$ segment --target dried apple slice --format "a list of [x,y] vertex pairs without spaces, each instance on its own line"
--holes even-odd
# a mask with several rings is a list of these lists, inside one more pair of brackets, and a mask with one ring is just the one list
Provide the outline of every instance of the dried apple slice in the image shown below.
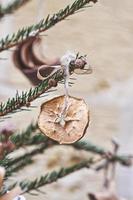
[[41,109],[41,111],[38,120],[38,125],[42,133],[43,133],[52,139],[59,142],[61,144],[68,144],[73,143],[82,138],[84,135],[89,124],[89,112],[86,104],[83,99],[76,98],[71,96],[68,97],[68,106],[63,117],[60,116],[65,100],[65,96],[61,96],[54,98],[42,104]]

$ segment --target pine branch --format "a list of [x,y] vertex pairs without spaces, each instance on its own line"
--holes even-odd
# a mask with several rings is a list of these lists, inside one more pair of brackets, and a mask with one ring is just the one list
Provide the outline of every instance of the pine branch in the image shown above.
[[49,139],[49,138],[44,136],[44,135],[39,132],[41,131],[37,132],[36,134],[36,131],[38,131],[38,127],[37,123],[35,124],[31,123],[26,129],[26,130],[16,134],[13,134],[10,138],[10,139],[15,145],[16,149],[26,146],[41,144],[46,143],[44,144],[49,143],[53,143],[55,142]]
[[21,168],[26,166],[32,163],[33,161],[32,157],[36,155],[45,152],[43,151],[50,147],[51,147],[52,144],[50,140],[47,139],[47,142],[45,139],[45,143],[43,143],[38,146],[34,149],[29,152],[27,152],[22,155],[18,156],[15,158],[8,158],[8,156],[2,160],[0,160],[0,166],[4,167],[6,170],[6,178],[12,175],[12,173],[16,172],[21,169]]
[[33,162],[32,158],[28,157],[27,158],[23,158],[23,159],[16,163],[14,163],[16,164],[12,166],[8,168],[7,167],[5,178],[7,178],[13,174],[14,173],[15,173],[26,166],[33,163]]
[[38,146],[34,149],[29,152],[26,152],[26,153],[15,158],[9,158],[8,156],[5,158],[1,160],[0,161],[0,166],[2,166],[6,168],[4,169],[8,169],[13,166],[25,159],[32,158],[30,157],[37,155],[35,154],[43,153],[45,149],[47,149],[50,145],[51,147],[51,142],[49,141],[46,143],[42,144]]
[[[61,168],[61,169],[57,171],[53,171],[50,173],[45,174],[47,175],[41,176],[41,177],[36,179],[32,181],[23,181],[19,183],[19,185],[24,193],[29,192],[32,190],[36,190],[41,187],[48,184],[55,182],[59,179],[64,177],[74,172],[86,167],[89,168],[91,164],[92,165],[94,164],[92,159],[84,161],[83,161],[70,167],[65,168]],[[8,190],[10,191],[17,183],[12,184],[14,185],[7,186],[9,187],[2,191],[1,190],[1,194],[7,193],[5,192]]]
[[[49,138],[44,136],[44,135],[39,132],[37,134],[30,137],[29,140],[27,137],[27,140],[25,140],[26,138],[22,136],[22,137],[20,136],[22,135],[16,135],[17,139],[20,138],[21,138],[21,141],[20,142],[18,141],[16,145],[14,141],[13,143],[15,144],[16,148],[19,148],[25,146],[36,145],[46,143],[51,142],[51,144],[56,144],[58,143],[54,141],[49,139]],[[15,137],[14,135],[14,139],[15,141]]]
[[91,2],[95,3],[98,1],[96,0],[77,0],[71,5],[66,6],[66,8],[62,9],[58,12],[50,17],[50,15],[47,16],[46,20],[42,20],[38,23],[34,25],[28,26],[30,27],[25,27],[19,30],[18,31],[18,32],[11,35],[12,36],[8,35],[5,38],[0,40],[0,52],[4,50],[6,50],[14,46],[18,45],[18,44],[32,36],[37,35],[42,32],[46,31],[47,30],[59,22],[63,20],[69,16],[73,14],[77,11],[83,8],[85,8],[85,6]]
[[[18,134],[11,137],[11,140],[15,143],[16,140],[16,144],[17,148],[21,147],[25,145],[33,145],[47,143],[50,145],[58,145],[58,143],[50,139],[44,135],[43,136],[40,132],[34,135],[32,133],[32,128],[29,127],[34,127],[34,131],[38,130],[38,128],[37,124],[33,125],[32,123],[22,134]],[[89,142],[81,141],[80,141],[70,145],[72,146],[78,150],[83,150],[97,154],[101,155],[102,156],[106,155],[110,152],[109,151],[104,149],[104,148],[97,146]],[[116,161],[123,165],[128,166],[132,165],[131,164],[131,160],[130,156],[116,155],[112,155],[112,157],[110,159],[111,163],[112,162]]]
[[21,7],[30,1],[31,0],[16,0],[6,6],[5,8],[0,5],[0,17],[1,19],[4,15],[13,13],[13,12]]
[[48,147],[48,143],[46,144],[47,143],[43,144],[29,152],[24,154],[25,155],[19,156],[16,158],[10,160],[7,165],[7,168],[9,168],[15,164],[23,160],[24,159],[29,158],[37,154],[42,153],[43,153],[44,150]]
[[[2,103],[1,101],[0,108],[0,116],[4,116],[10,113],[14,113],[20,109],[20,111],[25,110],[29,110],[30,104],[30,103],[36,99],[41,95],[51,88],[55,86],[56,85],[51,84],[51,79],[55,81],[57,83],[62,80],[64,79],[64,70],[60,69],[59,69],[48,78],[43,81],[38,85],[34,88],[30,88],[30,90],[26,92],[23,92],[23,90],[21,95],[19,95],[17,91],[16,96],[11,99],[9,98],[6,103]],[[77,66],[70,63],[69,69],[71,74]],[[27,108],[28,109],[22,109],[25,105]]]
[[[32,159],[30,160],[30,159],[33,155],[37,154],[41,151],[48,147],[49,144],[58,144],[44,136],[44,141],[42,141],[42,148],[42,150],[40,145],[40,149],[38,152],[38,148],[33,150],[32,152],[19,157],[13,160],[8,160],[6,159],[0,162],[0,165],[5,166],[7,171],[6,177],[10,176],[13,172],[15,172],[21,168],[21,163],[23,167],[24,166],[31,163],[29,162],[31,161],[32,163]],[[74,171],[71,171],[73,167],[71,168],[69,168],[61,169],[61,171],[49,173],[42,177],[33,181],[24,181],[20,182],[20,186],[24,189],[24,192],[29,192],[34,189],[37,189],[42,186],[53,182],[66,175],[70,173],[65,169],[69,169],[71,173],[79,169],[75,168],[74,167]],[[101,148],[90,143],[82,142],[78,142],[72,145],[72,146],[77,149],[80,150],[85,150],[94,153],[96,153],[102,156],[106,155],[109,152]],[[126,166],[130,166],[131,164],[131,158],[129,161],[129,157],[117,155],[112,155],[112,157],[110,160],[106,157],[104,158],[108,159],[108,161],[112,162],[117,161]],[[30,140],[30,138],[26,138],[25,135],[26,134],[28,129],[30,133],[27,134],[32,138],[32,130],[35,132],[37,129],[37,125],[35,124],[36,125],[31,124],[27,129],[26,131],[22,133],[23,135],[24,136],[18,139],[18,137],[17,136],[17,140],[19,144],[19,139],[24,139],[23,142],[26,143],[25,139],[26,140]],[[10,186],[9,186],[8,190],[15,186],[17,184],[16,183]],[[43,142],[47,142],[45,141],[49,141],[48,145],[44,143],[43,145]],[[86,163],[88,167],[88,161],[85,161],[85,166],[86,168]],[[24,159],[28,160],[24,162],[23,161]],[[84,167],[84,165],[81,165],[81,168]],[[75,165],[73,166],[79,166],[79,164]],[[34,144],[36,144],[35,142],[34,140]],[[33,138],[35,136],[34,134]],[[21,143],[20,143],[21,145],[23,144]],[[61,172],[61,177],[60,175]],[[43,147],[44,144],[44,148]]]
[[38,129],[38,128],[37,124],[35,124],[31,123],[26,129],[27,130],[20,132],[22,133],[13,134],[10,138],[11,141],[15,144],[16,148],[22,147],[26,145],[38,144],[41,143],[41,140],[40,140],[41,139],[45,138],[41,135],[42,137],[39,139],[39,141],[38,143],[38,137],[36,140],[36,136],[37,136],[36,134],[34,139],[33,133]]
[[[80,142],[81,141],[74,143],[73,146],[75,148],[78,150],[84,150],[94,153],[99,154],[99,155],[108,157],[108,154],[110,154],[112,153],[106,150],[101,147],[95,145],[91,143],[82,141]],[[132,160],[131,156],[124,155],[126,156],[120,155],[112,155],[114,154],[110,155],[110,158],[107,159],[111,162],[116,162],[116,161],[125,166],[131,166],[132,164]]]
[[83,161],[70,167],[64,168],[62,168],[58,171],[54,171],[50,173],[48,173],[44,176],[40,177],[39,179],[35,179],[35,180],[30,182],[26,182],[24,181],[19,184],[22,189],[24,192],[28,192],[32,190],[35,190],[42,186],[55,182],[59,179],[68,175],[74,172],[86,167],[89,168],[89,164],[92,164],[92,159],[91,159],[87,161]]
[[[15,143],[16,141],[16,148],[18,148],[29,145],[35,145],[39,144],[42,145],[34,149],[30,152],[16,158],[12,159],[10,159],[7,157],[4,159],[0,161],[0,165],[5,167],[7,171],[7,176],[8,176],[14,172],[22,166],[26,166],[28,163],[29,165],[32,160],[31,157],[39,153],[42,153],[44,150],[52,145],[58,145],[58,143],[41,134],[40,132],[38,133],[35,132],[39,129],[38,128],[37,124],[35,124],[31,123],[24,132],[11,136],[11,141]],[[102,156],[104,156],[108,154],[108,151],[100,147],[88,142],[77,142],[71,145],[72,146],[78,150],[83,150],[101,155]],[[128,166],[132,165],[131,164],[131,158],[128,156],[116,155],[112,155],[111,159],[110,157],[110,162],[112,162],[116,161],[123,165]]]

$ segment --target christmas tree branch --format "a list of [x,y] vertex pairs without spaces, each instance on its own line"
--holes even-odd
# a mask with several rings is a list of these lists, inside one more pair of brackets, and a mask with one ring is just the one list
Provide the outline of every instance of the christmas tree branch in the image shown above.
[[[34,132],[38,130],[38,128],[37,124],[32,124],[31,122],[31,125],[24,131],[20,134],[13,135],[11,138],[11,141],[15,142],[16,140],[16,146],[17,148],[21,147],[25,145],[30,145],[43,144],[43,143],[47,145],[47,143],[50,145],[58,145],[58,143],[50,139],[44,135],[43,136],[40,132],[34,135],[33,134],[32,129],[34,129]],[[89,142],[81,141],[80,141],[70,145],[72,146],[78,150],[83,150],[97,154],[101,155],[102,156],[107,156],[110,152],[101,147],[95,145]],[[121,164],[126,166],[130,166],[131,164],[131,160],[130,156],[117,155],[113,155],[110,157],[110,161],[114,162],[115,161],[119,162]]]
[[11,168],[10,167],[24,159],[29,158],[37,154],[42,153],[43,153],[44,150],[48,147],[48,143],[46,144],[47,143],[43,144],[42,144],[38,147],[27,153],[27,152],[24,154],[17,157],[18,158],[10,159],[10,160],[7,165],[7,168]]
[[91,143],[82,141],[81,141],[74,143],[73,146],[75,148],[78,150],[84,150],[94,153],[99,154],[99,155],[107,157],[110,162],[116,162],[116,161],[125,166],[131,166],[132,164],[132,156],[130,156],[124,155],[126,156],[120,155],[114,155],[109,151],[106,150],[101,147],[95,145]]
[[[4,159],[0,161],[0,166],[4,166],[6,168],[7,172],[7,174],[10,174],[14,172],[22,165],[24,166],[31,163],[29,162],[33,161],[29,159],[31,158],[35,155],[39,153],[41,153],[47,148],[54,145],[58,145],[58,143],[50,139],[44,135],[42,135],[39,131],[38,133],[38,128],[37,124],[35,124],[31,123],[27,128],[26,130],[21,133],[12,135],[10,139],[16,146],[16,148],[20,148],[24,146],[35,145],[41,145],[36,147],[36,148],[29,152],[19,156],[16,158],[9,159],[8,156]],[[101,147],[97,146],[93,144],[92,143],[79,141],[71,145],[72,146],[78,150],[83,150],[97,154],[106,158],[111,162],[117,161],[118,162],[123,165],[128,166],[132,165],[131,164],[131,159],[129,156],[115,155],[112,154],[110,158],[108,158],[109,151],[106,150]],[[25,159],[25,163],[24,161]]]
[[[41,143],[41,140],[40,143],[41,145],[30,152],[18,157],[19,158],[9,159],[9,160],[5,158],[5,160],[0,161],[0,165],[5,167],[7,171],[6,176],[7,177],[21,168],[21,166],[26,166],[26,165],[31,163],[32,161],[32,156],[33,156],[41,152],[46,148],[52,145],[58,144],[56,142],[49,139],[45,136],[41,135],[41,137],[44,137],[44,139]],[[44,176],[41,177],[32,181],[24,181],[20,182],[20,185],[24,192],[29,192],[34,189],[35,190],[42,186],[53,182],[64,176],[77,170],[81,168],[89,166],[88,165],[88,161],[86,161],[81,163],[84,165],[81,165],[77,164],[73,166],[73,167],[61,169],[61,171],[49,173]],[[114,155],[112,153],[112,157],[108,158],[108,151],[102,148],[87,142],[78,142],[71,145],[78,150],[85,150],[94,153],[98,154],[103,157],[100,158],[102,159],[106,159],[110,162],[118,161],[121,164],[126,166],[130,166],[131,164],[131,160],[128,156]],[[26,140],[31,140],[33,131],[34,133],[35,134],[38,129],[36,124],[31,124],[27,129],[26,131],[22,133],[23,137],[20,138],[16,135],[18,144],[19,144],[19,139],[22,139],[25,145],[26,145]],[[14,184],[10,186],[9,186],[8,190],[9,190],[17,184],[17,183]],[[27,132],[30,138],[26,138],[25,135]],[[33,137],[38,136],[38,135],[33,135]],[[34,143],[31,144],[36,144],[34,139]],[[21,142],[20,145],[24,145]],[[92,160],[90,160],[90,161],[92,165]],[[14,142],[15,140],[15,135],[14,137]],[[47,140],[48,144],[44,142],[46,142]],[[1,191],[4,192],[6,191]]]
[[9,4],[5,7],[4,7],[0,5],[0,17],[1,19],[4,15],[13,13],[15,10],[21,7],[30,1],[31,0],[14,0],[13,2]]
[[[2,103],[1,101],[0,108],[0,116],[4,116],[10,113],[14,113],[19,109],[20,111],[24,110],[28,110],[29,107],[30,107],[30,103],[36,99],[41,95],[51,88],[57,86],[57,83],[62,80],[64,79],[64,70],[62,69],[58,69],[60,70],[55,71],[55,73],[54,73],[34,88],[31,88],[29,91],[23,92],[22,93],[20,96],[17,91],[16,95],[11,100],[10,97],[6,103]],[[70,63],[69,70],[70,68],[70,73],[71,75],[74,70],[74,69],[80,67]],[[27,109],[23,109],[21,108],[25,106],[28,107]],[[50,81],[53,80],[52,82]],[[55,84],[56,82],[56,86]]]
[[74,172],[86,167],[89,168],[89,165],[92,165],[92,159],[85,161],[83,161],[70,167],[64,168],[62,168],[58,171],[54,171],[50,173],[48,173],[44,176],[42,176],[38,179],[36,179],[30,182],[28,181],[24,181],[20,183],[19,184],[22,189],[24,192],[28,192],[32,190],[35,190],[42,186],[55,182],[59,179],[64,177]]
[[77,0],[71,5],[66,6],[66,8],[62,9],[58,12],[50,17],[50,15],[47,16],[46,20],[42,20],[38,23],[34,25],[28,26],[30,27],[25,27],[19,30],[18,31],[18,32],[11,35],[12,36],[8,35],[5,38],[0,40],[0,52],[4,50],[6,50],[17,45],[23,41],[27,39],[32,36],[37,35],[42,32],[46,31],[47,30],[59,22],[63,20],[67,17],[73,14],[77,11],[83,8],[88,4],[91,2],[95,3],[98,1],[96,0]]
[[33,163],[33,162],[32,158],[28,157],[24,158],[18,162],[16,163],[14,163],[16,164],[12,166],[8,168],[7,167],[5,178],[7,178],[13,174],[14,173],[15,173],[24,167],[28,165]]
[[[10,138],[11,141],[15,144],[16,148],[22,147],[26,145],[29,145],[41,143],[41,142],[40,138],[38,143],[38,137],[36,140],[36,137],[37,135],[33,136],[33,134],[38,128],[37,124],[32,123],[25,129],[27,130],[20,132],[22,133],[13,134]],[[39,135],[37,136],[42,136],[41,139],[45,138],[41,135]],[[43,141],[45,141],[44,139]]]
[[47,140],[47,142],[43,143],[38,146],[29,152],[27,152],[22,155],[20,155],[15,158],[11,158],[7,157],[2,160],[0,160],[0,166],[4,167],[6,170],[6,177],[11,176],[12,173],[17,171],[23,167],[32,163],[33,162],[32,157],[36,155],[45,152],[43,151],[50,147],[51,147],[52,144],[50,140]]
[[23,160],[26,159],[30,158],[35,155],[38,154],[43,153],[45,149],[47,149],[50,145],[51,147],[51,141],[47,141],[47,144],[46,142],[42,144],[41,144],[29,152],[27,152],[22,155],[18,156],[15,158],[9,158],[9,156],[5,157],[4,159],[0,160],[0,166],[6,167],[4,168],[7,169],[17,164]]
[[92,166],[102,160],[96,160],[90,159],[81,162],[70,167],[62,168],[61,169],[57,171],[53,171],[50,173],[48,173],[45,175],[32,181],[22,181],[19,183],[15,183],[9,186],[1,191],[1,194],[3,194],[7,192],[7,190],[9,191],[13,188],[18,184],[21,188],[23,192],[24,193],[29,192],[30,194],[30,191],[34,190],[38,191],[38,187],[39,188],[45,185],[55,182],[59,179],[64,177],[74,172],[86,167],[88,168],[92,167]]
[[[86,167],[88,168],[95,163],[92,159],[84,161],[83,161],[70,167],[62,168],[60,170],[56,171],[52,171],[51,173],[47,173],[46,175],[42,176],[41,177],[36,179],[32,181],[23,181],[19,183],[19,185],[24,193],[29,192],[32,190],[36,190],[41,187],[48,184],[55,182],[59,179],[64,177],[74,172]],[[2,194],[6,193],[7,189],[9,191],[18,183],[14,183],[14,184],[9,186],[5,189],[2,192],[1,190],[1,194]]]

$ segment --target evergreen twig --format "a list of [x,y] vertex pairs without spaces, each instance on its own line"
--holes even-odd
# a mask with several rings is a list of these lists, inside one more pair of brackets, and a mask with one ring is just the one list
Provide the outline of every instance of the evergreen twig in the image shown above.
[[[75,148],[78,150],[84,150],[94,153],[99,154],[99,155],[107,157],[109,161],[114,162],[116,161],[125,166],[131,166],[132,162],[132,160],[131,156],[124,155],[126,156],[120,155],[114,155],[112,154],[111,156],[111,152],[108,152],[110,151],[104,149],[101,147],[95,145],[89,142],[81,141],[74,143],[73,146]],[[110,157],[107,155],[110,154]]]
[[23,159],[16,163],[14,163],[16,164],[12,166],[8,168],[7,167],[5,178],[7,178],[13,174],[11,173],[15,173],[24,167],[28,165],[33,163],[33,159],[29,157],[27,157]]
[[[32,190],[36,190],[41,187],[48,184],[55,182],[59,179],[64,177],[74,172],[86,167],[89,168],[90,166],[91,165],[95,163],[91,158],[90,160],[86,160],[74,165],[70,167],[62,168],[60,170],[56,171],[52,171],[51,173],[47,173],[46,175],[42,176],[41,177],[36,179],[32,181],[23,181],[19,183],[19,185],[24,193],[29,192]],[[8,186],[5,190],[1,191],[1,195],[2,194],[6,193],[7,189],[9,191],[16,186],[17,183],[13,183],[15,184]]]
[[47,16],[46,20],[42,19],[39,23],[29,26],[30,27],[25,27],[17,31],[19,32],[15,33],[11,34],[13,35],[7,35],[3,40],[3,37],[0,41],[0,52],[4,50],[6,50],[14,46],[18,45],[18,44],[32,36],[37,35],[42,32],[46,31],[47,30],[59,22],[63,20],[67,17],[73,14],[77,11],[83,8],[88,4],[91,2],[95,3],[98,1],[96,0],[77,0],[71,5],[69,5],[65,7],[66,8],[60,10],[55,14],[53,14],[50,18],[50,15]]
[[14,0],[13,2],[9,4],[5,7],[4,7],[0,5],[0,17],[1,19],[4,15],[13,13],[15,10],[21,7],[30,1],[31,0]]
[[48,147],[49,143],[45,144],[47,143],[43,144],[42,144],[38,147],[29,152],[26,152],[26,153],[15,158],[11,159],[10,160],[7,165],[7,168],[11,168],[10,167],[24,159],[29,158],[35,155],[43,152],[45,148],[46,149]]
[[[5,167],[6,171],[6,177],[11,176],[12,173],[17,171],[21,168],[31,163],[32,163],[32,156],[35,156],[36,154],[43,153],[45,149],[51,146],[52,145],[57,145],[59,144],[54,141],[53,141],[42,135],[36,135],[36,137],[40,137],[45,140],[42,141],[40,146],[27,153],[23,154],[22,156],[20,155],[19,157],[10,159],[8,158],[6,158],[0,161],[0,166],[1,166]],[[109,151],[106,151],[102,148],[87,142],[77,142],[71,145],[72,146],[78,150],[84,150],[101,155],[101,156],[105,156],[108,152]],[[116,162],[116,161],[125,166],[129,166],[131,165],[131,161],[130,157],[126,156],[118,155],[112,155],[111,159],[107,158],[110,162]]]
[[[14,135],[10,137],[11,141],[16,143],[16,147],[19,148],[24,146],[25,145],[34,145],[39,144],[40,146],[36,148],[29,152],[19,156],[16,158],[12,158],[12,159],[7,157],[4,159],[0,161],[0,166],[4,166],[5,167],[7,171],[6,173],[6,177],[10,176],[13,172],[15,172],[21,168],[32,162],[32,156],[37,155],[35,154],[41,153],[47,148],[52,145],[57,145],[58,143],[41,134],[40,132],[38,133],[36,133],[38,129],[38,128],[37,124],[35,124],[31,123],[27,128],[27,129],[20,134]],[[79,141],[71,145],[72,146],[78,150],[83,150],[101,155],[102,156],[106,156],[108,153],[109,152],[101,147],[100,147],[88,142]],[[117,161],[118,162],[123,165],[128,166],[132,165],[131,164],[131,160],[130,157],[126,156],[118,155],[112,155],[112,157],[108,160],[111,162]]]
[[[44,135],[43,136],[40,132],[34,135],[32,133],[32,128],[29,127],[34,127],[34,131],[38,130],[38,128],[37,124],[32,124],[21,134],[13,135],[11,138],[11,139],[14,143],[16,141],[17,148],[18,148],[25,145],[30,145],[41,144],[51,142],[50,144],[53,145],[57,145],[58,143],[50,139]],[[78,150],[83,150],[88,151],[93,153],[98,154],[102,156],[106,155],[110,152],[109,151],[104,149],[105,148],[100,147],[89,142],[84,141],[80,141],[70,145],[72,146]],[[122,165],[129,166],[131,165],[131,161],[130,156],[116,155],[112,155],[110,159],[110,161],[116,161],[122,164]]]
[[50,146],[51,146],[51,141],[47,141],[47,144],[46,142],[42,144],[41,144],[29,152],[27,152],[22,155],[18,156],[15,158],[9,158],[8,156],[5,158],[1,160],[0,161],[0,166],[2,166],[6,168],[4,169],[8,169],[14,165],[15,165],[25,159],[31,158],[33,156],[40,153],[43,153],[44,150]]
[[42,143],[38,146],[32,150],[23,154],[24,155],[20,155],[15,158],[9,158],[8,156],[5,158],[1,160],[0,161],[0,166],[3,166],[6,170],[6,177],[11,176],[12,173],[15,172],[16,172],[23,167],[32,163],[33,162],[32,157],[36,155],[37,154],[43,153],[44,151],[45,150],[52,145],[52,142],[51,141],[47,139],[47,142],[45,139],[45,143]]
[[[17,91],[16,96],[11,99],[9,98],[6,103],[0,103],[0,116],[4,116],[10,113],[14,113],[19,109],[21,110],[19,111],[25,110],[26,110],[26,109],[22,109],[23,106],[27,106],[27,109],[27,111],[30,106],[30,103],[36,99],[41,95],[46,92],[46,91],[54,86],[55,85],[51,85],[50,82],[51,79],[55,81],[57,84],[60,80],[64,79],[64,70],[60,69],[59,69],[48,78],[43,81],[34,88],[30,88],[30,90],[25,92],[23,90],[20,96]],[[79,66],[74,65],[70,63],[70,64],[69,68],[71,73],[75,70],[74,69],[78,67]]]
[[[21,132],[22,133],[13,134],[10,138],[11,141],[15,144],[16,148],[22,147],[26,145],[38,144],[39,143],[37,138],[37,141],[36,138],[34,140],[33,132],[34,132],[36,131],[38,127],[37,124],[32,123],[26,128],[27,129]],[[41,136],[43,137],[42,134]]]

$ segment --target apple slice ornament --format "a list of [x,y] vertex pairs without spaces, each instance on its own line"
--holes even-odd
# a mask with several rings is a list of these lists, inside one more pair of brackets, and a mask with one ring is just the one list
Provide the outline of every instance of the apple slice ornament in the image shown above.
[[42,133],[43,133],[53,140],[55,140],[61,144],[68,144],[73,143],[82,138],[84,135],[89,124],[89,112],[86,104],[83,99],[79,99],[74,97],[69,96],[68,99],[68,105],[63,114],[62,113],[62,109],[64,105],[65,100],[65,96],[60,96],[52,99],[42,104],[41,109],[41,111],[38,120],[38,125]]
[[[72,62],[77,68],[83,69],[86,64],[86,58],[84,57],[79,57],[75,54],[70,52],[68,52],[63,56],[61,57],[60,61],[60,65],[54,67],[54,72],[60,68],[63,70],[64,76],[64,91],[65,91],[63,96],[56,97],[42,104],[40,114],[38,118],[38,125],[42,133],[43,133],[50,138],[60,143],[61,144],[69,144],[73,143],[77,141],[83,137],[89,124],[89,111],[87,106],[83,99],[78,99],[80,98],[73,97],[68,94],[69,78],[69,74],[70,72],[69,67]],[[51,77],[52,73],[46,77],[43,77],[40,73],[40,69],[41,69],[47,66],[40,66],[42,67],[38,68],[37,76],[40,80],[44,80],[48,78],[48,81]]]

